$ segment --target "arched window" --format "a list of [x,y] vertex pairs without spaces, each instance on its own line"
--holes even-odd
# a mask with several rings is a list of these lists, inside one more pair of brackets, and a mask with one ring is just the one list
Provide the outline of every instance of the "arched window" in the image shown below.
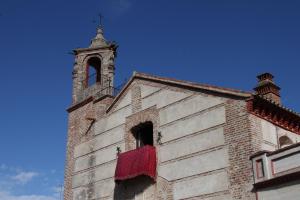
[[146,145],[150,145],[153,146],[153,123],[149,121],[140,124],[132,128],[131,131],[136,140],[136,148],[138,148],[142,147]]
[[293,144],[293,141],[287,136],[283,136],[279,138],[279,142],[280,148],[282,148]]
[[97,83],[101,83],[101,60],[97,57],[91,57],[87,62],[87,71],[86,86],[88,87]]

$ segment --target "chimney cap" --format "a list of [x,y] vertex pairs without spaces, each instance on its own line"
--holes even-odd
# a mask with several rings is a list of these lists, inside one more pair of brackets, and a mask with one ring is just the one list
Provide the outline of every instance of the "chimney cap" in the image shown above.
[[268,72],[264,72],[266,73],[263,73],[257,76],[258,80],[261,81],[268,80],[273,81],[274,76],[270,73]]
[[270,73],[264,73],[257,76],[258,80],[258,84],[257,85],[254,89],[255,90],[257,95],[261,95],[266,98],[269,99],[270,99],[278,104],[280,104],[280,87],[277,86],[273,80],[274,76]]

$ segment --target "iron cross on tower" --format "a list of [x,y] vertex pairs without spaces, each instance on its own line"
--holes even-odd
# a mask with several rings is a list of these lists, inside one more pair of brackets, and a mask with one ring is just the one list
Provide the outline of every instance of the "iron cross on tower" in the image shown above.
[[103,27],[103,23],[102,25],[103,19],[104,17],[103,16],[100,12],[98,15],[99,19],[99,24],[100,22],[99,26],[102,27]]

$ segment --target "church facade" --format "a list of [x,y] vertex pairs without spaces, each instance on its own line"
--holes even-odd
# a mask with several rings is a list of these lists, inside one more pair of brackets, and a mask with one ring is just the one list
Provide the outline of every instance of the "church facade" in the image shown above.
[[258,76],[259,81],[254,93],[172,79],[134,72],[131,78],[120,92],[116,93],[114,86],[114,62],[118,45],[105,40],[102,29],[98,28],[96,37],[92,41],[90,47],[74,50],[75,60],[73,75],[73,93],[72,104],[69,109],[67,153],[65,173],[64,200],[166,200],[193,199],[214,200],[297,199],[300,194],[299,174],[300,168],[300,115],[282,106],[280,100],[279,87],[274,83],[272,74],[266,73]]

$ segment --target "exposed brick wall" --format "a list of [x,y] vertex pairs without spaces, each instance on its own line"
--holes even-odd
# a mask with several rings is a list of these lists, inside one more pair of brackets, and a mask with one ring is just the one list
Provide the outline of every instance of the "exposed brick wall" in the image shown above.
[[251,135],[250,134],[251,138],[252,146],[253,148],[251,150],[251,154],[253,154],[257,152],[262,150],[263,138],[262,128],[261,123],[261,119],[251,114],[249,114],[250,125]]
[[81,121],[84,121],[82,113],[86,113],[86,111],[89,106],[89,104],[87,104],[82,107],[70,113],[69,112],[68,132],[67,151],[66,160],[65,173],[64,194],[64,199],[67,200],[71,200],[73,199],[72,194],[72,177],[74,166],[75,161],[74,158],[74,148],[78,143],[79,145],[81,137],[80,134],[80,127]]
[[136,113],[126,118],[125,131],[125,136],[124,134],[125,142],[125,149],[126,151],[131,150],[136,148],[135,138],[131,132],[131,128],[132,128],[144,122],[151,121],[153,124],[153,138],[154,146],[157,146],[157,139],[159,124],[159,114],[157,109],[155,108],[157,107],[152,107],[147,109]]
[[134,113],[140,111],[142,107],[141,96],[141,87],[138,85],[134,85],[132,88],[132,112]]
[[92,101],[73,111],[69,113],[68,128],[67,150],[66,155],[65,173],[64,192],[64,200],[73,200],[72,191],[72,179],[74,168],[75,161],[74,156],[74,150],[75,146],[81,143],[91,139],[94,137],[94,132],[93,121],[87,119],[87,117],[94,116],[96,120],[103,116],[107,107],[111,104],[112,100],[109,96],[95,103]]
[[157,178],[156,187],[156,198],[154,199],[161,200],[173,200],[173,190],[172,183],[161,177],[159,177]]
[[245,101],[233,100],[227,100],[225,105],[226,111],[226,122],[224,136],[225,134],[225,141],[228,146],[229,152],[229,163],[230,165],[228,170],[230,186],[230,191],[232,196],[234,200],[238,199],[249,200],[256,200],[255,193],[252,192],[253,176],[251,161],[249,159],[250,155],[258,151],[262,143],[261,134],[258,123],[247,111],[247,106]]

